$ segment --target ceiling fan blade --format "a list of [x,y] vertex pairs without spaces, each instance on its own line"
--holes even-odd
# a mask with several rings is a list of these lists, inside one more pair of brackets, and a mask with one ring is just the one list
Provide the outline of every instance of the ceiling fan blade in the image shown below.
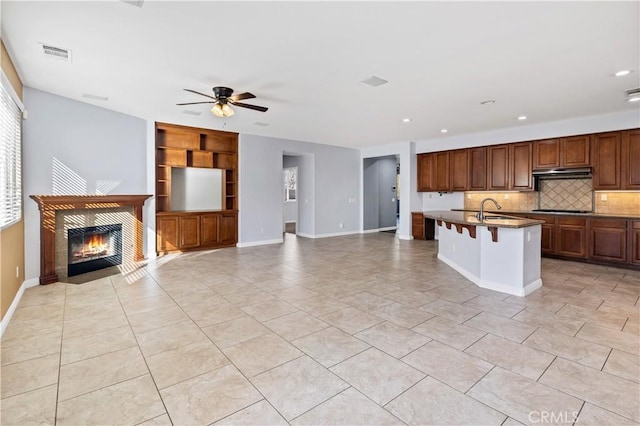
[[202,104],[214,104],[218,102],[217,100],[215,101],[210,101],[198,102],[182,103],[175,104],[181,106],[187,105]]
[[251,109],[256,110],[261,112],[265,112],[269,109],[268,108],[260,106],[253,105],[247,104],[232,101],[229,103],[231,103],[235,106]]
[[237,95],[234,95],[228,98],[234,101],[238,101],[247,99],[256,98],[256,96],[251,93],[247,92],[242,93]]
[[192,93],[201,95],[207,97],[208,97],[212,99],[217,99],[214,97],[200,92],[194,91],[196,90],[186,89],[182,89],[184,90]]

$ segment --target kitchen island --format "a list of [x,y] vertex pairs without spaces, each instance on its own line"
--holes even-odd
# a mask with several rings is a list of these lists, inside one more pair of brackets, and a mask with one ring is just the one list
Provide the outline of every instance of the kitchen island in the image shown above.
[[524,296],[541,287],[542,281],[540,276],[541,264],[541,225],[544,221],[513,217],[492,213],[487,215],[481,220],[477,218],[474,212],[464,211],[424,211],[424,217],[435,221],[438,231],[438,258],[480,287],[519,296]]

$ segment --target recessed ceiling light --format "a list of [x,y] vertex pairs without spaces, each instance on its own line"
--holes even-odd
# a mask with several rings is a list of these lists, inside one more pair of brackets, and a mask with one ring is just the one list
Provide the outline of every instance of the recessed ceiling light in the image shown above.
[[108,99],[108,97],[84,93],[82,95],[83,98],[94,100],[107,101]]
[[442,133],[446,133],[449,131],[446,129],[441,129],[440,132]]
[[383,79],[376,76],[370,76],[372,77],[366,79],[361,82],[368,85],[369,85],[373,87],[377,87],[385,84],[389,82],[388,81]]
[[411,122],[411,119],[409,118],[404,118],[402,121],[405,123]]
[[481,105],[491,105],[495,103],[497,101],[493,100],[486,100],[481,102]]
[[631,70],[622,70],[617,72],[613,75],[616,77],[620,77],[628,75],[631,73]]
[[526,120],[527,120],[527,116],[521,115],[523,116],[518,116],[517,119],[521,121]]

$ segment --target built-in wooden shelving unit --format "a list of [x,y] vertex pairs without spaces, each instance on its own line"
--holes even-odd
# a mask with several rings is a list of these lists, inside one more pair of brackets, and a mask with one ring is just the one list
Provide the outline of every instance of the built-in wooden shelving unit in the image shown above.
[[[237,241],[237,192],[238,154],[238,134],[236,133],[197,128],[156,122],[156,200],[157,222],[157,252],[164,253],[179,250],[187,250],[235,245]],[[213,168],[222,169],[222,209],[218,212],[175,212],[171,210],[171,188],[172,168],[188,168],[186,167]]]

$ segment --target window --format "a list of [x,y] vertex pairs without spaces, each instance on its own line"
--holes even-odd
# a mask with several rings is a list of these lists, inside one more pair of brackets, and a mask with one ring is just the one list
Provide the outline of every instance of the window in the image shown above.
[[297,167],[290,168],[284,168],[284,179],[285,201],[287,202],[296,200],[297,182]]
[[19,221],[21,217],[22,205],[21,174],[21,131],[22,105],[3,72],[0,87],[0,228],[4,227]]

